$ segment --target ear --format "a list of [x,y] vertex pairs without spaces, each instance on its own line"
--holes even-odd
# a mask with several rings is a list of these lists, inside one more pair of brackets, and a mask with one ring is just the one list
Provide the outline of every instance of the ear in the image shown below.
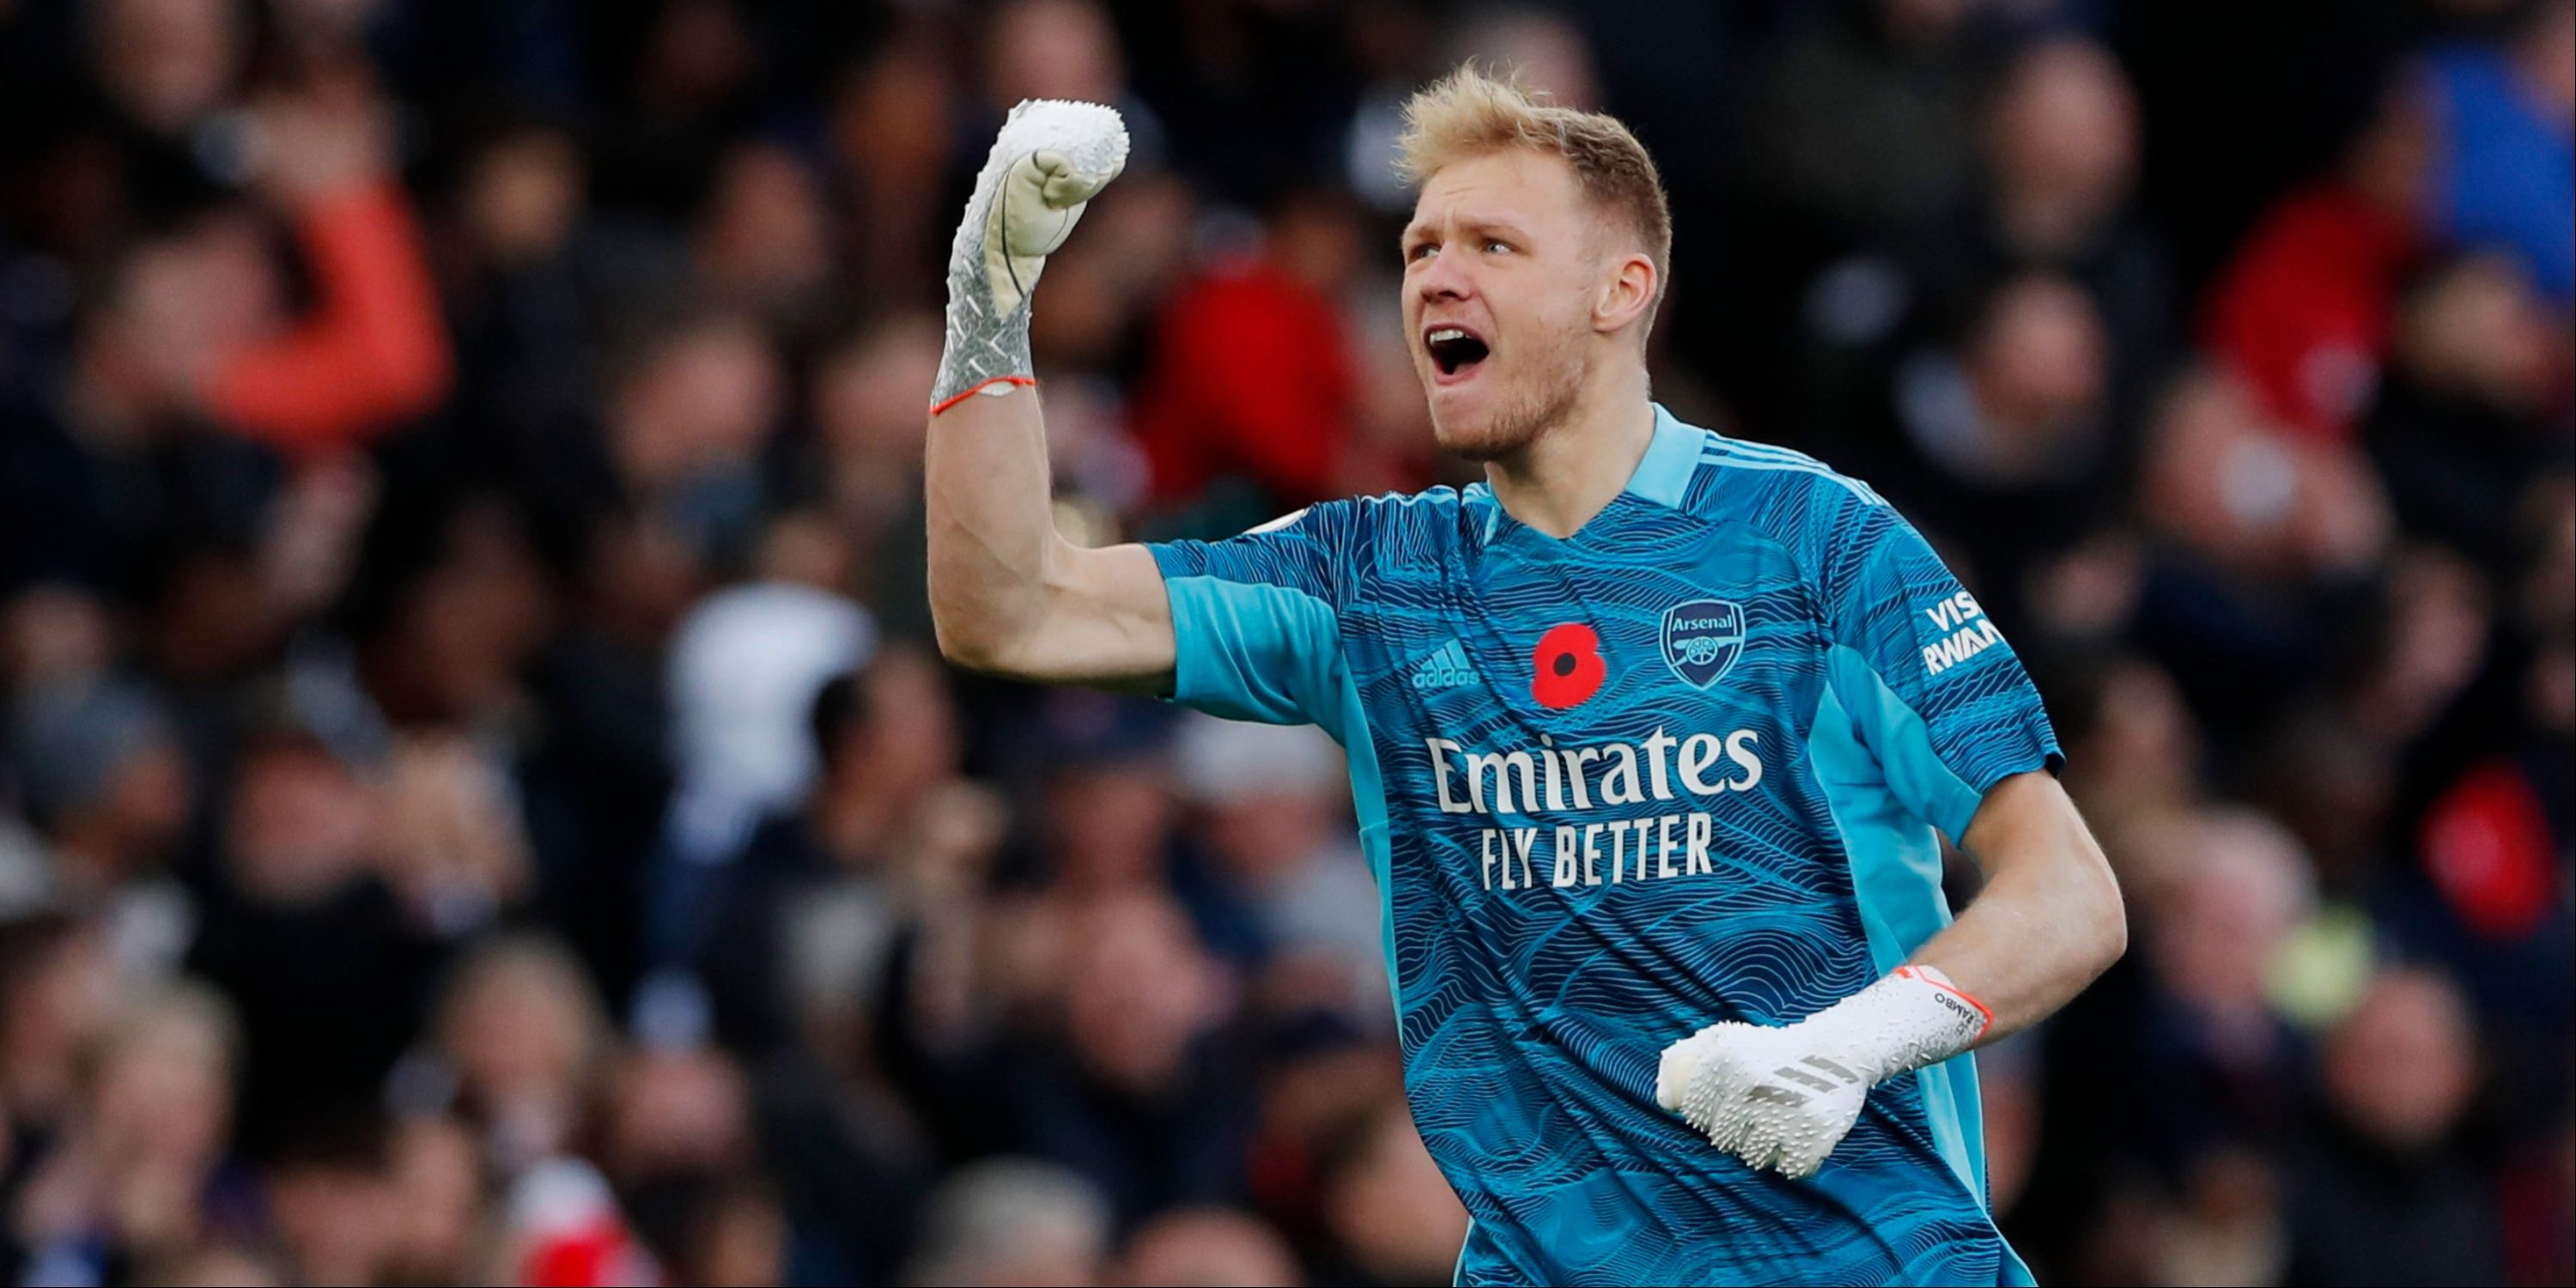
[[1593,311],[1592,322],[1597,333],[1610,334],[1641,322],[1651,311],[1659,284],[1659,276],[1652,260],[1642,253],[1632,253],[1615,260],[1609,265],[1610,275],[1603,283]]

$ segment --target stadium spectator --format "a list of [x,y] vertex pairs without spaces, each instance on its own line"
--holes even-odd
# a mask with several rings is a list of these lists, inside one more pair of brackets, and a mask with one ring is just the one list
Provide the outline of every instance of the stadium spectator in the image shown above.
[[2164,247],[2132,206],[2141,145],[2135,92],[2111,51],[2085,38],[2065,36],[2043,39],[2016,53],[1978,115],[1982,180],[1967,212],[1939,235],[1923,273],[1926,304],[1937,311],[1945,300],[1973,297],[1973,284],[2017,272],[2054,272],[2080,284],[2100,312],[2106,332],[2105,375],[2114,408],[2135,400],[2171,355],[2175,317]]
[[2136,1100],[2133,1147],[2181,1172],[2202,1152],[2216,1146],[2277,1144],[2287,1134],[2299,1106],[2304,1045],[2274,996],[2272,970],[2286,940],[2311,914],[2314,895],[2305,857],[2289,834],[2266,818],[2240,811],[2206,811],[2152,830],[2123,847],[2132,864],[2123,875],[2144,896],[2151,993],[2136,1024],[2143,1047],[2122,1070]]
[[258,106],[253,122],[258,182],[271,203],[292,217],[303,252],[315,307],[290,322],[275,305],[282,288],[253,274],[272,269],[258,260],[219,261],[208,270],[233,274],[222,284],[229,307],[206,319],[191,338],[206,347],[200,396],[211,417],[227,427],[299,457],[326,451],[425,411],[447,391],[451,362],[443,319],[409,200],[388,178],[391,162],[384,108],[353,81]]
[[2297,681],[2356,624],[2356,597],[2391,537],[2381,482],[2356,450],[2295,443],[2279,432],[2242,381],[2218,369],[2193,369],[2178,375],[2155,410],[2147,433],[2137,499],[2154,544],[2131,626],[2139,643],[2174,676],[2202,723],[2226,738],[2241,738],[2249,725],[2278,714]]
[[16,1219],[19,1238],[29,1250],[33,1277],[96,1277],[178,1256],[240,1217],[247,1181],[231,1163],[228,1145],[240,1038],[227,1004],[201,987],[185,986],[139,1002],[99,1036],[82,1094],[86,1110],[77,1129],[61,1137],[27,1178]]
[[2212,350],[2257,387],[2269,411],[2305,436],[2340,442],[2371,401],[2390,340],[2391,314],[2402,277],[2423,250],[2433,138],[2428,106],[2413,81],[2399,78],[2385,90],[2376,113],[2327,179],[2282,199],[2261,216],[2211,290],[2202,329]]
[[1955,545],[1984,603],[2018,621],[2032,563],[2071,547],[2097,524],[2118,463],[2108,412],[2111,391],[2108,335],[2097,303],[2083,288],[2056,274],[2032,272],[1996,283],[1955,347],[1915,353],[1897,369],[1891,396],[1895,432],[1886,450],[1854,455],[1883,463],[1871,474],[1890,480],[1889,493],[1927,531]]
[[2438,976],[2396,970],[2380,977],[2329,1040],[2324,1059],[2327,1117],[2302,1151],[2291,1187],[2292,1227],[2298,1234],[2291,1271],[2300,1281],[2325,1284],[2452,1281],[2501,1282],[2505,1274],[2500,1223],[2492,1188],[2478,1183],[2456,1137],[2480,1081],[2471,1021],[2458,996]]
[[19,707],[15,754],[30,770],[21,783],[24,809],[46,844],[48,895],[100,918],[123,966],[148,978],[171,968],[192,932],[189,895],[169,874],[194,809],[195,775],[167,715],[146,689],[106,680],[49,686],[31,693]]
[[1317,1163],[1323,1215],[1342,1274],[1361,1283],[1421,1283],[1441,1274],[1443,1265],[1455,1265],[1455,1246],[1464,1235],[1465,1213],[1445,1186],[1400,1100],[1386,1100],[1342,1126],[1338,1139],[1325,1142]]
[[2426,272],[2401,301],[2396,317],[2393,362],[2363,431],[2388,486],[2395,516],[2403,528],[2497,567],[2508,564],[2516,554],[2518,513],[2529,479],[2566,458],[2567,446],[2545,419],[2566,383],[2567,363],[2531,281],[2512,260],[2497,256],[2469,256],[2439,264]]
[[577,962],[552,941],[526,937],[494,941],[455,968],[430,1026],[434,1084],[444,1091],[438,1107],[451,1102],[480,1135],[490,1168],[502,1176],[525,1177],[587,1135],[598,1109],[613,1040],[606,1019]]
[[1240,1035],[1225,1031],[1232,1007],[1232,981],[1199,944],[1180,908],[1166,896],[1137,891],[1102,893],[1069,913],[1061,992],[1054,998],[1062,1045],[1049,1042],[1003,1053],[1005,1088],[1035,1153],[1070,1166],[1099,1187],[1123,1222],[1178,1204],[1239,1200],[1245,1193],[1243,1158],[1251,1114]]
[[2441,144],[2434,196],[2438,222],[2449,239],[2469,245],[2499,244],[2517,254],[2547,297],[2562,311],[2576,305],[2576,254],[2568,236],[2576,223],[2576,97],[2576,5],[2552,0],[2527,6],[2509,39],[2495,44],[2466,44],[2435,49],[2429,58]]
[[391,1129],[390,1160],[396,1228],[387,1257],[389,1279],[410,1283],[459,1282],[471,1276],[477,1225],[483,1219],[484,1157],[472,1135],[453,1117],[417,1113],[398,1120]]
[[910,1284],[985,1282],[1085,1285],[1098,1283],[1110,1243],[1110,1218],[1105,1202],[1083,1178],[1057,1166],[1025,1159],[993,1159],[959,1171],[931,1196],[920,1255],[899,1281]]
[[1180,1288],[1200,1284],[1211,1288],[1252,1288],[1258,1284],[1296,1288],[1302,1277],[1287,1247],[1276,1233],[1256,1219],[1222,1209],[1176,1209],[1149,1222],[1131,1238],[1111,1279],[1130,1288]]
[[1358,231],[1346,206],[1332,197],[1298,196],[1275,212],[1264,228],[1261,255],[1220,266],[1205,278],[1182,288],[1158,322],[1154,372],[1142,396],[1137,432],[1153,459],[1156,496],[1165,500],[1196,498],[1228,480],[1257,489],[1250,508],[1275,512],[1337,494],[1358,407],[1349,335],[1336,303],[1358,255]]
[[1374,929],[1376,895],[1364,861],[1350,843],[1350,813],[1342,758],[1318,731],[1259,726],[1195,717],[1183,721],[1174,749],[1182,768],[1182,791],[1198,813],[1193,830],[1203,839],[1208,865],[1200,921],[1239,918],[1243,924],[1238,954],[1259,972],[1252,982],[1268,1008],[1292,1012],[1308,1005],[1336,1011],[1358,1026],[1381,1027],[1388,1017],[1383,950]]

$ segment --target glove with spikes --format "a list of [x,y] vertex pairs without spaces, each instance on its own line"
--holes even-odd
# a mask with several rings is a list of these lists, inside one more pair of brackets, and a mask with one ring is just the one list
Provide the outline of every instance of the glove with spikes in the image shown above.
[[1030,297],[1048,255],[1063,244],[1091,198],[1122,171],[1128,151],[1128,136],[1118,112],[1101,104],[1031,99],[1015,107],[999,132],[955,236],[949,263],[946,348],[933,394],[933,414],[976,392],[1007,393],[1014,386],[1034,383],[1028,340]]
[[1711,1025],[1663,1049],[1656,1090],[1659,1103],[1753,1169],[1773,1169],[1794,1180],[1812,1176],[1856,1123],[1871,1085],[1969,1050],[1991,1025],[1992,1013],[1932,967],[1906,966],[1814,1016],[1779,1028],[1731,1021]]

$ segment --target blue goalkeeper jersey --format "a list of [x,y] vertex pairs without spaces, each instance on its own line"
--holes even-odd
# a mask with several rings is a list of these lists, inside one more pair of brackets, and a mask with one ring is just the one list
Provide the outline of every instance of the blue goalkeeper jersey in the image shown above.
[[1995,782],[2055,763],[2059,750],[2037,694],[2009,646],[1918,533],[1868,487],[1795,452],[1733,440],[1681,423],[1658,406],[1653,440],[1624,493],[1567,540],[1516,523],[1483,486],[1320,504],[1230,540],[1155,545],[1175,621],[1177,700],[1229,718],[1320,724],[1346,747],[1364,847],[1376,871],[1411,1114],[1473,1220],[1456,1274],[1461,1284],[2028,1283],[1987,1212],[1976,1072],[1966,1055],[1877,1086],[1852,1133],[1808,1181],[1751,1171],[1656,1105],[1654,1083],[1663,1046],[1719,1019],[1785,1024],[1859,991],[1948,923],[1937,829],[1956,839]]

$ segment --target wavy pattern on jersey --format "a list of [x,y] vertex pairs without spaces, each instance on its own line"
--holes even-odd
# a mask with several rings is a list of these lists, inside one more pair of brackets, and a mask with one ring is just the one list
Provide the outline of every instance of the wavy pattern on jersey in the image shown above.
[[[1466,1283],[1995,1282],[2004,1249],[1989,1219],[1933,1148],[1918,1083],[1900,1078],[1873,1091],[1860,1122],[1812,1183],[1748,1172],[1653,1103],[1655,1062],[1662,1044],[1720,1018],[1791,1021],[1864,987],[1875,974],[1838,833],[1804,754],[1834,643],[1858,640],[1901,699],[1922,714],[1945,761],[1970,780],[2028,766],[2035,738],[2054,750],[2025,678],[1999,645],[1920,685],[1887,659],[1918,660],[1916,608],[1956,591],[1938,561],[1886,555],[1919,540],[1874,494],[1794,454],[1703,436],[1678,508],[1624,494],[1574,538],[1558,543],[1501,517],[1483,487],[1323,504],[1272,530],[1213,545],[1185,543],[1157,551],[1166,569],[1282,588],[1329,602],[1385,789],[1392,962],[1409,1099],[1424,1139],[1477,1222],[1459,1269]],[[1764,769],[1755,789],[1549,812],[1534,801],[1495,815],[1440,812],[1426,737],[1485,751],[1585,746],[1750,731]],[[1480,829],[1540,828],[1552,853],[1555,828],[1692,811],[1710,815],[1712,875],[1553,886],[1550,858],[1535,861],[1537,888],[1485,888]],[[1662,617],[1671,605],[1715,596],[1744,609],[1747,641],[1732,669],[1706,691],[1683,684],[1662,656]],[[1598,693],[1568,711],[1542,708],[1531,695],[1534,644],[1548,628],[1572,620],[1594,627],[1609,671]],[[1474,682],[1425,690],[1409,683],[1411,665],[1454,642],[1465,652]]]
[[[1881,676],[1901,700],[1924,720],[1944,761],[1963,779],[1979,786],[2025,766],[2014,762],[2031,744],[2045,745],[2053,761],[2057,748],[2043,710],[2009,644],[1997,644],[1933,676],[1920,665],[1889,665],[1890,660],[1915,656],[1951,631],[1928,620],[1922,609],[1957,590],[1958,582],[1901,514],[1810,457],[1783,449],[1713,438],[1683,503],[1742,515],[1748,524],[1783,544],[1808,578],[1837,635],[1874,644]],[[1766,466],[1758,472],[1740,469],[1749,457]]]

